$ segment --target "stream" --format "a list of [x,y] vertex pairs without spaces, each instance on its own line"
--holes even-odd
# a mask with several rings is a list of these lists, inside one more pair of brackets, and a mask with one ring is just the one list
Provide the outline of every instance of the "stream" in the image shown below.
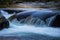
[[[38,35],[36,34],[41,35],[45,35],[53,37],[60,37],[60,28],[58,28],[48,27],[47,25],[43,24],[43,26],[41,25],[37,27],[36,25],[23,24],[20,24],[19,20],[18,22],[17,19],[15,19],[10,22],[8,23],[10,23],[10,27],[8,28],[6,28],[0,31],[0,36],[6,36],[4,37],[13,36],[25,36],[33,34]],[[11,16],[14,14],[8,14],[7,12],[3,11],[2,12],[2,13],[7,19]],[[45,11],[43,10],[47,11],[51,11],[52,13],[52,10],[48,10],[44,9],[40,11]],[[29,22],[32,23],[32,22],[33,21]],[[32,11],[33,11],[33,10],[29,10]],[[34,11],[35,11],[36,10],[34,10]],[[39,19],[38,18],[38,20],[39,20]],[[42,21],[42,23],[43,23],[43,22]]]

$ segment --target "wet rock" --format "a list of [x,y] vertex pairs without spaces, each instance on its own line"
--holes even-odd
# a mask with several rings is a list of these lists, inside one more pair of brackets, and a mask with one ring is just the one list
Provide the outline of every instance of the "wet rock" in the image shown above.
[[45,23],[45,22],[41,20],[41,19],[37,17],[32,17],[30,16],[25,19],[25,23],[32,25],[39,26],[46,24]]
[[[52,10],[45,10],[47,11],[43,10],[38,10],[36,11],[26,11],[19,13],[17,13],[17,14],[10,17],[9,19],[11,19],[11,20],[15,18],[17,18],[18,21],[22,20],[20,19],[25,19],[29,16],[35,17],[39,18],[44,21],[48,18],[57,14],[57,12],[52,12]],[[44,11],[44,12],[43,13],[43,11]]]
[[51,17],[46,20],[48,25],[49,26],[56,27],[60,27],[60,15],[56,15],[52,17]]
[[0,30],[5,29],[3,28],[8,28],[9,26],[9,22],[8,21],[4,16],[0,15]]
[[33,12],[22,12],[17,14],[16,17],[18,21],[22,19],[28,18],[27,17],[32,15],[35,11],[31,11]]
[[16,18],[18,21],[19,21],[28,17],[29,16],[31,16],[34,12],[35,11],[31,12],[25,12],[27,11],[23,12],[19,13],[21,12],[17,13],[16,13],[9,17],[8,20],[11,21]]
[[54,12],[44,12],[38,11],[36,12],[31,16],[36,17],[38,17],[42,20],[44,21],[48,18],[57,14]]
[[[28,17],[28,16],[37,17],[40,18],[42,20],[45,21],[47,18],[49,18],[49,17],[56,15],[57,13],[56,12],[49,12],[49,11],[42,10],[42,11],[41,10],[38,10],[38,11],[31,11],[31,12],[22,12],[22,13],[19,13],[17,14],[17,20],[19,20]],[[44,11],[44,12],[43,12]]]
[[14,20],[16,18],[16,14],[13,15],[8,18],[9,22],[10,21]]
[[25,10],[3,10],[9,13],[10,14],[22,12]]

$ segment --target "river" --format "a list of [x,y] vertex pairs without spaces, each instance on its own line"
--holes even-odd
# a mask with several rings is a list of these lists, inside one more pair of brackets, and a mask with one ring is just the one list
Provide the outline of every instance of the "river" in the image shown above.
[[[49,39],[49,40],[53,40],[53,38],[55,39],[54,37],[60,38],[60,28],[47,27],[49,26],[43,25],[43,26],[38,26],[37,28],[35,25],[28,25],[28,24],[20,24],[19,21],[16,20],[16,19],[13,20],[10,22],[10,27],[8,29],[7,28],[0,31],[0,36],[3,36],[3,37],[13,37],[14,36],[14,37],[17,36],[17,37],[19,36],[22,37],[22,40],[40,40],[40,37],[41,37],[41,40],[48,40]],[[12,16],[13,14],[8,14],[7,12],[4,11],[2,11],[2,14],[8,19],[9,17]],[[51,11],[52,12],[52,10],[44,9],[40,11],[44,11],[45,10],[45,11]],[[23,39],[23,37],[22,36],[26,36],[24,38],[26,37],[26,39]],[[48,37],[44,38],[44,35]],[[28,38],[32,37],[31,39],[27,39]],[[34,11],[30,9],[30,11]],[[41,35],[43,35],[42,37]],[[56,40],[58,40],[58,39],[56,39]],[[38,9],[39,10],[39,9]],[[35,11],[35,10],[34,10]],[[40,37],[39,36],[40,36]],[[34,37],[34,38],[33,37]],[[38,37],[39,37],[39,38]],[[32,39],[33,38],[33,39]],[[37,39],[36,39],[37,38]],[[48,38],[48,39],[47,39]]]

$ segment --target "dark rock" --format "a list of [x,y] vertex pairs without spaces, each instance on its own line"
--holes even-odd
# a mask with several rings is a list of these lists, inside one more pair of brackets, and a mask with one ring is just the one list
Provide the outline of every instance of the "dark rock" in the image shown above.
[[13,15],[8,18],[9,22],[10,21],[14,20],[16,18],[16,14]]
[[10,14],[22,12],[25,10],[3,10],[9,13]]
[[32,14],[36,12],[34,11],[30,12],[26,12],[18,13],[16,16],[17,20],[19,21],[19,20],[27,18],[27,17],[32,15]]
[[9,26],[9,22],[8,21],[4,16],[0,15],[0,30],[5,29],[3,28],[8,28]]
[[46,20],[48,25],[49,26],[56,27],[60,27],[60,15],[56,15],[52,17],[51,17]]
[[32,17],[30,16],[25,19],[25,23],[32,25],[39,26],[41,26],[45,24],[45,22],[39,18],[35,17]]
[[[44,21],[48,18],[57,14],[57,12],[53,12],[50,10],[46,11],[44,10],[40,11],[42,10],[39,10],[35,11],[27,11],[26,13],[26,11],[18,13],[17,14],[10,17],[9,19],[13,18],[17,18],[18,21],[22,19],[24,19],[28,17],[28,16],[37,17]],[[44,12],[43,13],[43,11],[44,11]],[[50,11],[51,11],[51,12],[50,13]]]
[[36,11],[26,12],[19,13],[18,12],[17,17],[18,20],[28,17],[28,16],[37,17],[44,21],[48,18],[57,14],[56,12],[43,12],[44,10],[43,11],[39,10],[40,11]]
[[54,12],[45,12],[37,11],[31,16],[36,17],[37,17],[44,21],[48,18],[57,14]]

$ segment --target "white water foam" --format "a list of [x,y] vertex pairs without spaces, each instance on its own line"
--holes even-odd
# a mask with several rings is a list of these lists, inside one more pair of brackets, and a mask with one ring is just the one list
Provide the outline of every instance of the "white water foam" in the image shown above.
[[[43,27],[41,26],[37,27],[33,25],[29,25],[25,24],[26,25],[20,25],[18,21],[13,21],[11,22],[10,23],[10,28],[1,30],[0,32],[0,36],[6,36],[10,36],[10,34],[19,33],[23,32],[28,33],[34,33],[46,35],[57,37],[60,37],[60,28],[56,28],[48,27],[46,25]],[[5,17],[8,17],[8,14],[5,15],[4,13]],[[9,35],[7,35],[7,34],[8,34]],[[12,36],[13,36],[13,35],[12,34]]]

